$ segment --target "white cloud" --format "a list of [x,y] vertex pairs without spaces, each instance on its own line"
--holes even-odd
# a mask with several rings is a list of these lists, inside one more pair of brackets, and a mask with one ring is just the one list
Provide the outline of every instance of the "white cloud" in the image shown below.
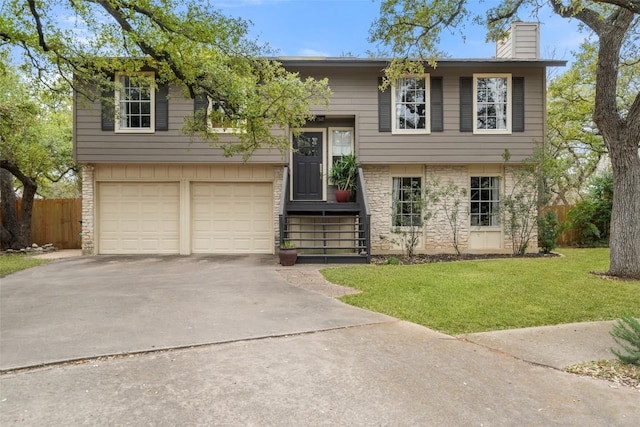
[[325,57],[327,57],[332,56],[326,52],[321,51],[310,48],[303,48],[298,51],[298,54],[301,56]]

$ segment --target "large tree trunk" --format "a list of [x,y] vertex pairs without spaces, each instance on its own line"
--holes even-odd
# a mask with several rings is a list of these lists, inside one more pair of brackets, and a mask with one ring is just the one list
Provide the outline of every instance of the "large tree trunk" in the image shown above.
[[610,234],[610,275],[631,278],[640,278],[640,159],[638,151],[640,140],[640,94],[638,94],[625,119],[618,110],[616,98],[621,45],[625,34],[635,15],[631,12],[621,8],[598,28],[599,46],[596,81],[596,92],[594,120],[601,132],[610,153],[613,173],[614,192]]
[[13,186],[13,176],[9,171],[3,168],[0,168],[0,199],[2,211],[2,222],[0,226],[0,244],[3,249],[12,249],[13,234],[11,230],[18,230],[18,222],[16,206],[16,199]]
[[637,133],[634,139],[631,135],[627,135],[627,141],[618,141],[615,150],[611,150],[611,158],[614,180],[613,206],[611,215],[610,244],[610,268],[608,274],[623,277],[640,278],[640,159],[638,155],[638,138]]
[[[6,161],[0,161],[0,182],[1,200],[3,213],[2,218],[2,225],[0,231],[0,236],[4,249],[20,249],[30,245],[31,235],[31,223],[33,203],[37,188],[35,180],[26,176],[14,165]],[[19,217],[16,212],[16,199],[13,184],[13,179],[12,175],[19,179],[23,185],[23,190],[21,207]]]

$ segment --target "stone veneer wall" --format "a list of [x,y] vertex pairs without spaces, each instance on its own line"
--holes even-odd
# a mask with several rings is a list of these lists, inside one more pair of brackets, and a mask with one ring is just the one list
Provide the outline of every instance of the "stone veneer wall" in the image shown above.
[[[462,200],[459,209],[459,226],[458,240],[459,248],[463,253],[467,250],[469,234],[468,204],[469,196],[469,174],[467,165],[428,165],[426,169],[426,186],[435,179],[439,183],[439,187],[443,188],[451,182],[459,188],[467,191],[457,196]],[[427,245],[426,250],[430,252],[455,252],[452,242],[453,236],[453,231],[446,214],[441,207],[441,203],[445,203],[449,212],[453,211],[454,199],[440,202],[434,209],[434,217],[426,224],[425,229]]]
[[[516,166],[506,166],[504,171],[505,181],[504,190],[505,194],[509,194],[513,191],[514,187],[520,167]],[[531,213],[537,218],[532,218],[532,222],[533,230],[531,234],[527,251],[529,253],[538,253],[537,216],[537,208],[535,212]],[[513,252],[513,242],[509,234],[505,232],[505,247],[509,252]],[[532,196],[536,198],[536,195]]]
[[[371,213],[371,250],[373,254],[398,253],[402,251],[401,245],[391,240],[398,240],[391,230],[391,198],[392,176],[420,176],[423,180],[423,185],[433,179],[437,179],[441,185],[445,185],[450,181],[459,187],[466,190],[466,195],[462,197],[464,201],[461,207],[461,219],[459,235],[459,247],[463,253],[468,250],[469,238],[471,232],[468,217],[469,177],[471,173],[477,173],[477,166],[472,169],[470,165],[364,165],[363,169]],[[417,253],[453,253],[454,249],[451,242],[452,231],[444,212],[440,208],[435,216],[426,224],[423,230],[423,236],[416,250]],[[496,172],[503,169],[499,165],[495,165],[482,174],[494,175],[489,170],[495,169],[495,174],[501,176],[504,181],[503,191],[511,191],[514,182],[513,167],[508,168],[505,174]],[[511,252],[512,243],[509,237],[505,235],[501,248],[487,249],[488,252]],[[537,237],[535,229],[529,247],[529,252],[537,252]],[[451,201],[447,206],[453,206]]]
[[94,166],[89,164],[84,164],[82,167],[82,231],[81,246],[83,255],[95,255],[94,234],[95,227],[94,220],[94,197],[95,193]]
[[391,187],[389,171],[389,166],[371,166],[367,165],[363,167],[363,172],[371,216],[371,222],[370,226],[371,234],[371,251],[373,254],[380,253],[384,253],[393,249],[394,245],[390,242],[391,235],[390,231],[391,225]]

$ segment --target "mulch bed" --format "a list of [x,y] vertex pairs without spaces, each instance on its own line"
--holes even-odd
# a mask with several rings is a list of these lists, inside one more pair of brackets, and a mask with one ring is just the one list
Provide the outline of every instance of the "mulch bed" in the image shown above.
[[498,259],[511,258],[515,259],[530,258],[552,258],[562,256],[557,253],[551,253],[547,254],[541,253],[529,253],[521,256],[517,256],[510,254],[463,254],[459,255],[451,254],[443,254],[425,255],[421,254],[411,257],[396,255],[372,256],[371,263],[379,265],[388,263],[389,258],[397,258],[401,264],[406,265],[423,264],[445,262],[451,262],[477,260]]

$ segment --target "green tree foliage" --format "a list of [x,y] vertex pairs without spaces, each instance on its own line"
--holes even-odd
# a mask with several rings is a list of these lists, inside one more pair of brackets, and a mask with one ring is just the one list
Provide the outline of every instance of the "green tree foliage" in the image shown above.
[[168,82],[183,87],[185,97],[207,97],[222,107],[207,118],[218,127],[235,129],[238,143],[221,145],[215,132],[199,118],[186,121],[184,129],[185,133],[198,136],[223,149],[226,155],[240,154],[246,159],[258,148],[289,149],[290,140],[286,134],[272,132],[272,128],[291,129],[299,128],[311,117],[310,108],[316,104],[327,105],[331,93],[326,80],[302,79],[295,73],[288,72],[277,62],[266,58],[274,52],[247,37],[248,23],[240,19],[226,17],[210,6],[209,2],[166,0],[94,0],[74,2],[12,0],[5,2],[0,12],[0,40],[22,49],[26,63],[46,83],[59,75],[91,100],[113,88],[112,75],[116,72],[136,72],[148,67],[156,71],[156,83]]
[[[30,244],[30,229],[32,201],[37,192],[42,196],[68,194],[69,189],[61,191],[53,183],[66,182],[73,195],[77,195],[77,191],[73,191],[75,182],[75,170],[72,157],[71,130],[71,115],[70,96],[60,98],[55,94],[43,93],[23,81],[16,70],[6,63],[6,51],[0,60],[0,174],[1,198],[3,214],[0,230],[2,246],[16,249]],[[22,197],[23,201],[19,215],[16,214],[16,190]]]
[[589,247],[605,246],[609,244],[611,216],[613,201],[613,175],[610,173],[605,173],[591,178],[588,187],[588,194],[574,206],[568,213],[569,226],[578,231],[578,245]]
[[[588,185],[589,180],[603,165],[608,163],[608,152],[601,133],[592,119],[595,106],[595,87],[597,52],[597,44],[592,42],[584,42],[576,53],[571,68],[550,82],[547,92],[547,134],[544,161],[544,172],[546,187],[554,196],[550,203],[573,204],[582,194]],[[633,101],[632,95],[640,91],[640,64],[623,61],[620,66],[617,100],[619,111],[628,111]]]
[[[487,24],[489,40],[501,39],[513,21],[521,20],[519,14],[530,14],[529,19],[536,19],[538,11],[544,6],[563,18],[578,20],[594,37],[598,49],[595,70],[595,95],[592,114],[593,122],[601,135],[611,159],[614,181],[614,197],[611,224],[609,275],[634,278],[640,278],[640,184],[640,157],[638,153],[640,134],[640,92],[635,87],[624,87],[620,75],[620,67],[637,66],[640,60],[640,0],[503,0],[498,3],[488,1],[484,16],[472,17],[467,8],[467,0],[382,0],[380,18],[371,27],[370,40],[389,46],[396,57],[388,69],[386,83],[408,72],[415,73],[423,71],[425,61],[434,66],[441,31],[462,28],[469,18]],[[628,91],[628,109],[619,109],[618,88]]]

